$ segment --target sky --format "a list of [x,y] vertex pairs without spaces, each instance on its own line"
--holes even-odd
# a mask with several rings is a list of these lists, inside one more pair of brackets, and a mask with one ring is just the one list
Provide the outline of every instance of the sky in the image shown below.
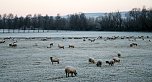
[[0,13],[1,15],[6,13],[7,15],[8,13],[17,14],[19,16],[26,16],[28,14],[33,14],[31,15],[37,14],[55,16],[58,14],[62,15],[61,16],[69,14],[78,13],[82,12],[85,13],[92,13],[107,12],[124,11],[128,11],[132,9],[133,8],[143,8],[141,7],[146,6],[146,8],[151,8],[152,6],[152,0],[0,0]]

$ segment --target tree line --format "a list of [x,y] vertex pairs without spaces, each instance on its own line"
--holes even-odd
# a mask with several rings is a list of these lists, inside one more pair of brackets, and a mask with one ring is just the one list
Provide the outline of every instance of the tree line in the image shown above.
[[151,32],[152,30],[152,10],[151,8],[147,9],[144,6],[142,9],[138,8],[134,8],[130,11],[126,12],[125,16],[121,16],[123,15],[118,11],[119,12],[106,13],[102,16],[96,17],[97,18],[90,17],[86,17],[84,13],[75,14],[71,14],[65,17],[63,17],[58,14],[56,15],[58,16],[51,16],[45,15],[47,16],[43,16],[40,14],[36,14],[32,16],[33,15],[29,14],[24,17],[21,16],[19,17],[10,13],[11,14],[6,14],[0,15],[0,29],[3,29],[3,33],[5,28],[6,29],[10,32],[10,30],[18,30],[19,33],[21,31],[19,30],[24,30],[25,33],[25,30],[38,30],[39,33],[39,30],[66,30],[85,31],[146,31]]

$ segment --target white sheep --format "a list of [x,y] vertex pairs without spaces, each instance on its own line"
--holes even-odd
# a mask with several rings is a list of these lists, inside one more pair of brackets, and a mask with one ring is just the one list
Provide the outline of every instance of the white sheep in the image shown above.
[[57,58],[50,57],[50,59],[53,65],[53,62],[57,62],[59,65],[59,59]]
[[9,44],[10,47],[17,47],[17,44],[13,43]]
[[59,49],[60,48],[63,48],[64,50],[64,46],[62,46],[58,44]]
[[137,43],[131,43],[130,46],[131,47],[137,46]]
[[120,62],[120,58],[116,57],[113,58],[114,62]]
[[50,43],[50,46],[46,48],[51,48],[53,45],[53,43]]
[[74,67],[70,66],[66,66],[65,68],[66,78],[67,76],[68,78],[70,73],[73,78],[73,73],[76,77],[77,74],[76,69]]
[[0,43],[5,43],[5,40],[1,40],[3,41],[0,41]]

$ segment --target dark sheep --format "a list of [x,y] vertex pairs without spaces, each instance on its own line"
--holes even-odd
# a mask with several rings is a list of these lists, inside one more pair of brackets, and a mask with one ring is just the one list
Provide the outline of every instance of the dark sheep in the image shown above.
[[68,67],[65,67],[66,78],[67,76],[68,78],[70,73],[73,78],[73,73],[76,77],[77,73],[75,68],[71,66],[66,66]]
[[74,45],[69,45],[69,48],[74,48]]
[[97,61],[96,65],[98,66],[96,67],[101,67],[102,63],[101,61]]
[[112,66],[113,66],[115,62],[112,60],[110,61],[106,61],[106,63]]
[[117,54],[120,59],[121,55],[121,54],[119,53]]
[[53,46],[53,43],[50,43],[50,47]]

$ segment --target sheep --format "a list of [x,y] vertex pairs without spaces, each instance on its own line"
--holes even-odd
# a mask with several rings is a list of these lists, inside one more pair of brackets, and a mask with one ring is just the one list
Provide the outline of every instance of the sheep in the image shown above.
[[120,62],[120,59],[117,57],[115,57],[113,58],[114,62]]
[[5,43],[5,40],[1,40],[3,41],[0,41],[0,43]]
[[57,58],[50,57],[50,59],[53,65],[53,62],[57,62],[59,65],[59,59]]
[[88,63],[93,63],[94,65],[95,61],[93,57],[92,59],[91,56],[88,61],[90,62]]
[[115,62],[112,60],[110,61],[106,61],[106,63],[112,66],[113,66]]
[[51,48],[53,45],[53,43],[50,43],[50,46],[46,48]]
[[68,78],[70,73],[73,78],[73,73],[76,77],[77,74],[76,69],[74,67],[70,66],[66,66],[65,68],[66,78],[67,76]]
[[96,40],[94,39],[88,39],[89,41],[94,42]]
[[16,44],[12,43],[8,45],[11,47],[16,47],[18,45]]
[[132,43],[131,42],[130,47],[137,46],[137,43]]
[[47,41],[47,38],[43,38],[43,39],[40,40],[42,41]]
[[53,46],[53,43],[50,43],[50,47]]
[[69,48],[74,48],[74,45],[69,45]]
[[63,48],[64,50],[64,46],[62,46],[58,44],[59,49],[60,48]]
[[38,46],[38,44],[36,43],[32,46]]
[[96,63],[97,67],[101,67],[102,63],[103,62],[99,61]]
[[117,54],[120,59],[121,55],[121,54],[119,53]]

